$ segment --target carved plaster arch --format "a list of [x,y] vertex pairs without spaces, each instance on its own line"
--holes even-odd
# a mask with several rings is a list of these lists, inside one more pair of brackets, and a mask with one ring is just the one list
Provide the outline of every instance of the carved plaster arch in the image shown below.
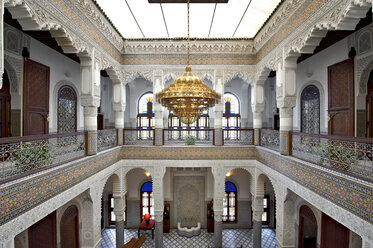
[[224,85],[229,82],[236,78],[238,78],[242,80],[248,84],[250,85],[253,80],[252,76],[249,72],[241,71],[224,71]]
[[177,76],[176,73],[172,72],[169,72],[163,76],[163,86],[165,86],[167,82],[171,80],[172,81],[174,81],[175,80]]
[[121,178],[121,174],[119,171],[115,171],[117,172],[114,172],[103,179],[105,183],[104,182],[104,186],[101,191],[101,197],[103,196],[103,192],[106,185],[110,179],[112,180],[112,184],[113,186],[112,191],[113,197],[123,197],[122,182],[120,179]]
[[[254,181],[255,169],[252,167],[246,167],[241,166],[237,167],[225,167],[224,175],[231,171],[236,170],[243,170],[249,175],[250,185],[250,193],[253,197],[253,190],[255,187]],[[235,183],[236,187],[239,188],[238,184]],[[227,180],[227,178],[225,175],[226,180]],[[230,179],[229,181],[231,181]]]
[[358,83],[359,83],[358,92],[358,96],[366,97],[367,93],[367,86],[370,73],[373,69],[373,54],[370,54],[370,55],[363,58],[358,59],[356,63],[357,65],[357,74],[356,78]]
[[153,72],[151,71],[125,71],[124,74],[124,84],[127,84],[133,81],[138,78],[143,78],[148,81],[151,82],[153,82]]
[[264,196],[265,184],[264,186],[265,178],[268,178],[272,185],[274,191],[275,197],[277,197],[276,186],[275,186],[276,181],[270,176],[263,172],[259,172],[255,179],[255,191],[254,196],[257,197],[263,198]]
[[13,94],[20,94],[21,83],[23,78],[23,60],[21,59],[15,58],[10,56],[6,54],[4,54],[4,71],[6,70],[7,72],[10,85],[10,93]]

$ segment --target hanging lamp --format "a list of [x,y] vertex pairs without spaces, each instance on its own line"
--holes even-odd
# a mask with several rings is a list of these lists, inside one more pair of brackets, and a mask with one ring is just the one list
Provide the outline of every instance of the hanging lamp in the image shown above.
[[155,95],[158,103],[165,107],[174,114],[179,117],[184,124],[190,124],[195,122],[199,115],[201,115],[205,109],[206,110],[218,103],[221,98],[221,95],[204,84],[199,76],[191,72],[190,61],[190,41],[189,28],[190,24],[189,19],[190,0],[188,0],[187,5],[188,38],[187,41],[187,64],[185,72],[177,77],[173,83]]

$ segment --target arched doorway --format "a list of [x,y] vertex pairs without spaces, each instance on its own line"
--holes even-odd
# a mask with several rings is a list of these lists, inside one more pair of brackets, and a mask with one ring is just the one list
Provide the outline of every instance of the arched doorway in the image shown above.
[[299,214],[299,232],[298,247],[301,248],[316,248],[317,246],[317,222],[315,217],[312,211],[308,206],[304,205],[300,207]]
[[58,115],[57,124],[57,129],[58,133],[65,133],[76,132],[77,128],[77,97],[75,92],[73,88],[67,85],[64,85],[59,89],[58,94],[58,102],[57,111]]
[[373,69],[370,73],[367,86],[366,108],[366,112],[367,116],[366,115],[367,123],[367,127],[366,125],[367,130],[366,131],[367,137],[373,137]]
[[301,131],[305,133],[318,134],[320,133],[320,94],[318,88],[314,85],[309,85],[301,92]]
[[61,248],[78,248],[79,246],[79,223],[78,210],[76,206],[72,205],[66,209],[62,217],[60,225],[60,232]]
[[6,71],[4,71],[3,78],[3,86],[0,91],[0,137],[10,137],[11,135],[10,130],[11,124],[10,126],[11,108],[11,97],[9,89],[10,84],[9,83],[9,79]]

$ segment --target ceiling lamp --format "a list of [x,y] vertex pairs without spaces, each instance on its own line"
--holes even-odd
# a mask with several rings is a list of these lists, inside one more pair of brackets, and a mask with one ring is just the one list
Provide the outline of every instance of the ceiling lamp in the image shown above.
[[176,78],[174,82],[160,92],[156,94],[156,100],[174,114],[177,115],[184,124],[190,124],[195,122],[199,115],[201,115],[205,109],[206,110],[218,103],[221,98],[221,95],[204,84],[199,76],[191,72],[191,67],[189,66],[190,60],[190,52],[189,21],[189,0],[187,1],[188,18],[188,28],[187,51],[187,65],[184,73]]

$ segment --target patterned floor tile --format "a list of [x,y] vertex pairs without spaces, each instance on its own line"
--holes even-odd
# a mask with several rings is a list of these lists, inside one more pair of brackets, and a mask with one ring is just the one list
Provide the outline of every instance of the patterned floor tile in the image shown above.
[[[163,241],[165,248],[207,248],[213,244],[213,233],[209,233],[204,229],[199,236],[190,238],[178,236],[176,229],[172,229],[169,234],[164,234]],[[223,232],[223,246],[229,248],[237,248],[242,246],[242,248],[249,248],[253,246],[252,237],[252,229],[225,229]],[[277,248],[275,236],[275,230],[266,228],[262,228],[262,248]],[[107,228],[102,231],[102,239],[101,248],[115,248],[116,241],[115,240],[115,228]],[[137,229],[126,229],[124,234],[125,242],[128,242],[133,237],[137,237]],[[149,248],[154,248],[154,240],[152,240],[150,231],[146,232],[145,231],[146,241],[142,247]]]

